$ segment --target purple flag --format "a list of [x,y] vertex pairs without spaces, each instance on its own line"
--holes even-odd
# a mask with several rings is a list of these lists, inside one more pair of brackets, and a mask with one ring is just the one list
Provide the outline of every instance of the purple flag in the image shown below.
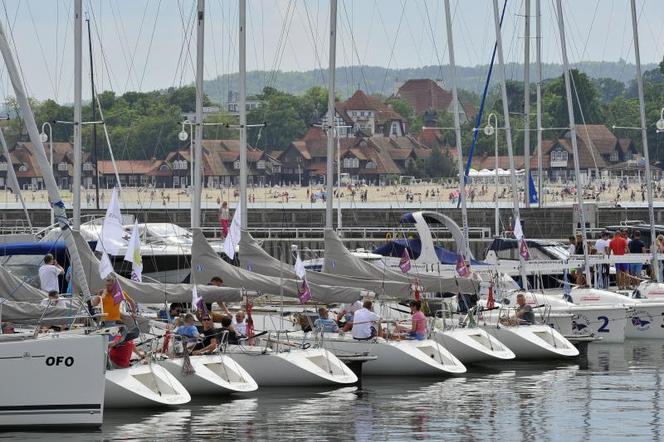
[[120,303],[124,300],[124,296],[120,285],[118,280],[116,278],[115,280],[112,289],[112,293],[114,304],[117,304],[116,305]]
[[307,302],[311,299],[311,294],[307,283],[305,278],[303,281],[302,287],[299,291],[299,299],[301,304],[305,304]]
[[524,260],[529,260],[529,251],[525,238],[521,238],[519,250],[520,254]]
[[457,274],[461,277],[465,277],[469,275],[469,270],[467,266],[466,265],[465,260],[463,255],[459,254],[457,259],[456,270]]
[[410,255],[409,257],[408,249],[404,248],[404,249],[399,265],[400,268],[403,273],[407,273],[411,268]]

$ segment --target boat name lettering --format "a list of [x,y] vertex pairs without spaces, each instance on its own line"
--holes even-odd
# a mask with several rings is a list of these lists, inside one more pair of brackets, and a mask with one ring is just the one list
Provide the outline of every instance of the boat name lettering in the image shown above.
[[48,356],[45,361],[47,366],[59,366],[63,365],[67,367],[71,367],[74,363],[74,358],[71,356]]

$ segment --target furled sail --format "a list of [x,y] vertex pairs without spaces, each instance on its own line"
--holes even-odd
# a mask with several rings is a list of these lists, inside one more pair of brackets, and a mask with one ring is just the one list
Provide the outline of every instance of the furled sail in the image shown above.
[[[193,284],[172,284],[139,282],[116,275],[123,289],[136,301],[142,303],[187,302],[191,303]],[[79,232],[75,230],[74,236],[81,258],[82,264],[91,290],[96,291],[103,289],[105,284],[99,273],[99,261]],[[197,285],[198,294],[207,302],[215,302],[219,301],[232,302],[242,300],[242,291],[238,288]]]
[[41,325],[64,325],[71,322],[71,318],[78,315],[81,311],[77,308],[65,308],[49,306],[50,307],[43,306],[38,303],[24,302],[13,301],[5,298],[0,298],[0,315],[3,322],[24,323],[38,323]]
[[3,298],[13,301],[24,302],[39,302],[47,297],[47,293],[29,284],[16,275],[2,267],[0,267],[0,292]]

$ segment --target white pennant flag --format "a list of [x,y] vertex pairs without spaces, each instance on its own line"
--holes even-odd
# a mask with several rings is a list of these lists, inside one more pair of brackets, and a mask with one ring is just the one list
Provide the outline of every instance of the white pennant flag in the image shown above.
[[296,261],[294,265],[294,270],[296,274],[299,278],[304,279],[306,275],[306,270],[302,260],[301,260],[299,252],[298,254],[297,252]]
[[120,248],[126,244],[123,238],[124,234],[124,229],[123,229],[117,188],[114,188],[112,194],[103,222],[99,239],[96,246],[96,251],[104,251],[112,255],[118,255]]
[[198,304],[201,299],[198,295],[196,286],[194,283],[192,290],[192,308],[196,308]]
[[515,219],[514,232],[513,230],[514,235],[517,240],[521,240],[524,236],[519,216]]
[[235,255],[235,249],[239,243],[241,235],[241,203],[239,202],[236,207],[229,230],[228,234],[225,239],[223,245],[223,250],[226,255],[231,259],[233,259]]
[[129,241],[126,253],[123,259],[132,263],[132,268],[131,279],[142,283],[142,271],[143,267],[141,253],[140,249],[141,245],[140,240],[140,235],[137,221],[135,221],[131,237]]
[[102,255],[99,266],[99,272],[102,279],[106,279],[114,270],[113,266],[106,252],[102,251]]

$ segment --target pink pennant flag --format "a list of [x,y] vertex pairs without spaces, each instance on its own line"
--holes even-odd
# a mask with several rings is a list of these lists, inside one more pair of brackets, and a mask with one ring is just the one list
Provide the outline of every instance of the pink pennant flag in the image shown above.
[[522,238],[520,241],[519,252],[521,256],[524,260],[529,260],[530,254],[529,256],[529,251],[525,238]]
[[120,285],[118,280],[116,278],[115,280],[112,289],[113,300],[115,305],[119,304],[120,303],[124,300],[124,296]]
[[469,270],[465,262],[463,255],[459,254],[457,259],[456,270],[457,274],[461,277],[465,277],[469,275]]
[[403,273],[407,273],[411,268],[411,264],[410,257],[408,251],[408,249],[404,248],[402,256],[400,260],[399,266],[401,270]]
[[303,281],[302,287],[299,291],[299,299],[301,304],[304,304],[308,302],[311,298],[311,294],[307,283],[305,278]]

